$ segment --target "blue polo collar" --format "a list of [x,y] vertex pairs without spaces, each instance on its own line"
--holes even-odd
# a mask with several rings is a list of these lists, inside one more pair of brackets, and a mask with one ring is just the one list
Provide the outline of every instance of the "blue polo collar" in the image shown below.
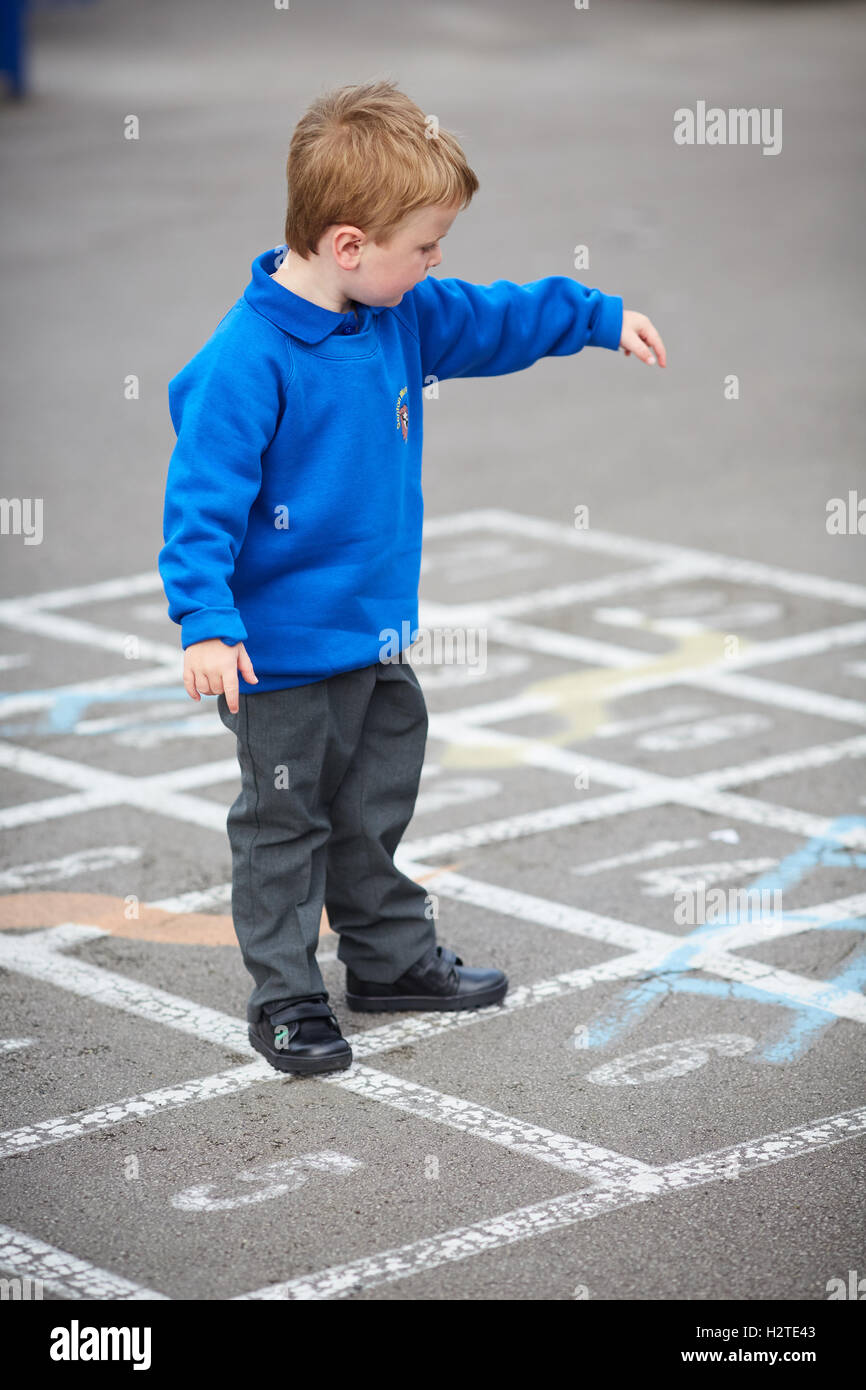
[[333,333],[349,335],[370,326],[370,314],[380,314],[385,306],[372,306],[357,304],[358,320],[353,311],[342,313],[329,310],[302,297],[270,278],[276,268],[277,256],[287,250],[286,244],[265,251],[254,259],[251,268],[251,279],[243,297],[251,307],[285,331],[309,344],[318,344]]

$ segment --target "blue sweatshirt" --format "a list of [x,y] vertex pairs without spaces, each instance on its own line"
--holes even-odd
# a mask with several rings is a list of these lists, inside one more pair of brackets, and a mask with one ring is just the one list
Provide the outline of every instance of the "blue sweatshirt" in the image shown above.
[[501,279],[486,287],[454,278],[425,278],[394,307],[356,306],[358,315],[325,310],[270,279],[283,245],[255,258],[250,283],[200,350],[169,383],[169,407],[177,438],[168,469],[159,567],[172,620],[180,624],[182,647],[213,638],[246,647],[259,683],[238,682],[243,693],[303,685],[386,659],[416,640],[422,539],[422,390],[434,380],[507,374],[527,368],[541,357],[575,354],[586,345],[619,349],[623,300],[559,275],[521,285]]

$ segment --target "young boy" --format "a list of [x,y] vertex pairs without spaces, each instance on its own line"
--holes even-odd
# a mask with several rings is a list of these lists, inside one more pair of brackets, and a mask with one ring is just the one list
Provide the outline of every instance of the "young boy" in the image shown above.
[[285,244],[255,258],[250,283],[197,354],[169,383],[169,403],[177,440],[168,471],[160,568],[172,620],[181,624],[185,688],[192,699],[215,694],[222,722],[235,734],[243,786],[226,819],[233,860],[232,912],[243,960],[255,983],[247,1008],[250,1043],[281,1072],[314,1073],[346,1068],[353,1056],[330,1006],[316,957],[323,903],[347,972],[347,1007],[371,1011],[480,1008],[503,1000],[509,981],[500,969],[466,967],[454,950],[438,945],[425,891],[392,863],[414,809],[428,732],[425,701],[405,646],[394,661],[388,633],[416,634],[422,529],[422,391],[432,380],[519,372],[544,355],[573,355],[589,344],[666,365],[663,342],[645,315],[623,310],[622,300],[559,275],[521,285],[500,279],[489,286],[425,276],[442,261],[439,242],[480,185],[453,134],[432,127],[420,108],[389,81],[339,89],[316,100],[298,124],[290,146]]

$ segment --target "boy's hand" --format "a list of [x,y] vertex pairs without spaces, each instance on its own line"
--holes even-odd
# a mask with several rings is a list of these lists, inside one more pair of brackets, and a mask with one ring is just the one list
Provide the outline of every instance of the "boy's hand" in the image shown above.
[[666,367],[666,353],[661,337],[647,316],[635,311],[624,311],[620,343],[627,357],[633,352],[649,365],[656,363],[651,348],[655,348],[660,366]]
[[247,682],[258,683],[249,657],[242,643],[231,646],[218,639],[211,639],[192,644],[185,649],[183,683],[189,696],[198,702],[203,694],[219,695],[224,692],[229,710],[233,713],[238,713],[238,668]]

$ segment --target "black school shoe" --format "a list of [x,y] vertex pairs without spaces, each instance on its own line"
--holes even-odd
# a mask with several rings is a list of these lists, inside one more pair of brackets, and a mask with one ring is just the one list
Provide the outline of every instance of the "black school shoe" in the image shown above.
[[328,1004],[319,996],[278,1007],[269,1015],[263,1014],[257,1023],[249,1025],[248,1034],[251,1045],[277,1070],[288,1073],[311,1074],[345,1069],[351,1065],[353,1057],[350,1045],[342,1036],[339,1024]]
[[462,1010],[481,1007],[500,1002],[508,989],[508,977],[500,970],[493,968],[467,968],[453,950],[445,946],[435,945],[395,982],[386,984],[361,980],[348,967],[346,975],[346,1001],[349,1008],[358,1011],[383,1012],[409,1010]]

